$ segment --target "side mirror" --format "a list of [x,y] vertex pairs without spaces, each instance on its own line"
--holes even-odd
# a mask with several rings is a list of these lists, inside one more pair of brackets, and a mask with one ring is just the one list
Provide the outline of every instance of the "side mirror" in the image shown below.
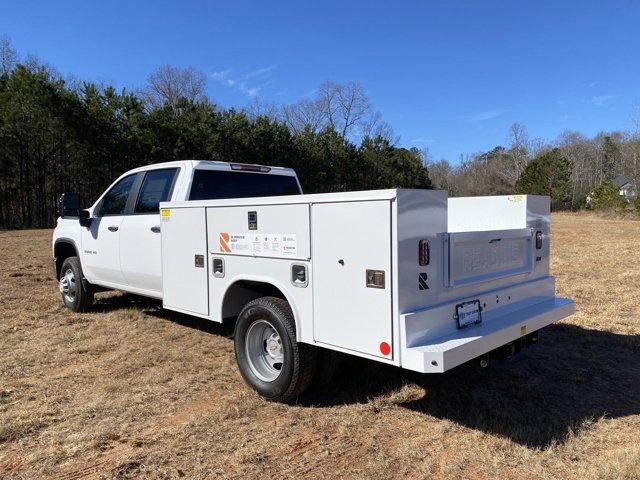
[[80,199],[78,194],[74,193],[63,193],[59,199],[59,203],[58,207],[59,215],[63,218],[74,217],[78,217],[78,212],[80,208]]
[[88,228],[91,226],[92,221],[89,210],[79,210],[78,213],[79,222],[81,226]]

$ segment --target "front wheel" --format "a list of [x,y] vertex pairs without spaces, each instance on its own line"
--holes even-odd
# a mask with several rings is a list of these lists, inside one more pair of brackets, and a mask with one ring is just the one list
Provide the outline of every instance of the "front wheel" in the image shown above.
[[287,401],[300,396],[309,385],[315,372],[316,362],[316,350],[311,346],[296,342],[295,321],[290,306],[285,300],[274,297],[261,297],[247,304],[238,317],[235,329],[234,339],[236,359],[241,374],[246,382],[262,396],[269,400],[278,401]]
[[82,281],[83,275],[80,263],[78,257],[70,257],[64,260],[60,273],[59,282],[59,288],[64,305],[75,312],[82,312],[87,311],[93,302],[94,296],[94,292],[89,285],[85,286],[85,282]]

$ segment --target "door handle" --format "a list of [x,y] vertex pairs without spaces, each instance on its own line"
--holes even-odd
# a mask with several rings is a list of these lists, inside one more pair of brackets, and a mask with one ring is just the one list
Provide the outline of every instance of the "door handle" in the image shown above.
[[118,231],[119,227],[117,226],[109,226],[108,229],[109,231],[114,232]]
[[151,231],[155,233],[160,233],[161,229],[160,230],[160,226],[154,226],[150,228]]

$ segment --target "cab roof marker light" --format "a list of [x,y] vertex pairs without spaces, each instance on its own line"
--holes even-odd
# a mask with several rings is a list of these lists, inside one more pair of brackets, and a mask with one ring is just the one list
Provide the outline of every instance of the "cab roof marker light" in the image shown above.
[[243,164],[231,163],[230,165],[232,170],[236,170],[247,171],[267,173],[271,171],[270,167],[263,166],[251,164]]

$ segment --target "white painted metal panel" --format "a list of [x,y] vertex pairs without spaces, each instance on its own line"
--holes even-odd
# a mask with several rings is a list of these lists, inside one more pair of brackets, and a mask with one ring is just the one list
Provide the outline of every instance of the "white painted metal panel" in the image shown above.
[[385,190],[356,191],[352,192],[337,192],[317,194],[289,195],[283,196],[261,197],[227,199],[184,201],[174,201],[169,203],[163,204],[163,206],[176,208],[181,207],[227,207],[231,206],[264,205],[306,204],[363,201],[380,200],[390,200],[395,199],[399,190],[395,189],[389,189]]
[[145,215],[131,215],[125,216],[120,228],[120,260],[124,280],[128,286],[135,287],[153,292],[161,296],[162,288],[160,214],[158,213]]
[[[392,314],[391,310],[392,288],[391,253],[391,204],[387,201],[372,201],[320,204],[312,204],[313,270],[314,320],[314,336],[316,341],[354,351],[389,359],[393,357],[394,351],[384,356],[380,348],[382,341],[392,346]],[[366,273],[367,269],[385,271],[384,288],[366,287]]]
[[553,297],[517,310],[510,310],[501,315],[478,325],[455,331],[449,335],[441,337],[429,343],[408,348],[403,353],[403,367],[412,370],[424,373],[441,373],[517,339],[529,333],[537,331],[550,324],[574,313],[574,301],[566,298]]
[[[207,217],[209,241],[209,252],[222,255],[239,255],[246,256],[306,260],[310,258],[309,204],[292,204],[290,205],[256,205],[229,207],[207,208]],[[256,223],[256,230],[251,230],[249,224],[249,214],[255,215]]]
[[[208,294],[207,241],[205,208],[192,208],[166,209],[161,214],[163,305],[166,308],[195,313],[201,315],[209,315]],[[196,255],[202,255],[204,263],[200,266],[196,262]]]
[[119,215],[113,215],[93,218],[90,228],[81,227],[81,253],[83,271],[87,278],[98,284],[105,283],[124,285],[125,283],[120,264],[120,227],[125,216]]
[[511,230],[449,233],[448,237],[449,257],[448,269],[445,273],[445,281],[448,286],[468,285],[531,272],[533,268],[533,231],[529,229],[514,229]]
[[[442,234],[447,231],[447,197],[446,192],[433,190],[399,190],[396,204],[397,216],[397,224],[394,229],[397,239],[394,244],[394,250],[397,254],[397,272],[394,272],[398,291],[398,301],[394,303],[399,313],[403,313],[430,304],[437,303],[442,290],[443,282],[444,262]],[[418,260],[418,247],[421,240],[428,240],[430,255],[429,264],[421,266]],[[428,289],[419,289],[418,279],[420,274],[427,274]]]
[[[237,282],[257,282],[270,284],[277,288],[289,302],[293,311],[296,322],[296,331],[297,339],[306,343],[313,343],[312,320],[313,316],[312,305],[312,288],[309,284],[305,287],[294,286],[291,281],[291,264],[303,264],[307,266],[311,275],[311,267],[309,263],[297,260],[293,261],[271,258],[248,257],[233,255],[222,256],[215,254],[209,254],[209,290],[211,317],[213,321],[221,321],[225,318],[237,315],[244,306],[244,303],[234,302],[233,297],[227,297],[232,286]],[[224,277],[217,277],[213,275],[213,258],[222,258],[224,262]],[[256,293],[256,297],[261,294]]]
[[495,230],[517,229],[526,228],[526,195],[513,195],[507,196],[461,197],[448,199],[448,232],[465,232]]

